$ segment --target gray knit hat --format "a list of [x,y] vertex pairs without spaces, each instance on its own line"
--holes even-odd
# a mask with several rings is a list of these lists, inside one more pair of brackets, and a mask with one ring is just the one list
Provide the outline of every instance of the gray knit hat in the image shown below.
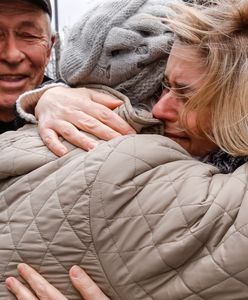
[[166,61],[173,39],[173,35],[162,21],[155,17],[164,17],[173,12],[167,4],[174,3],[179,0],[106,0],[99,3],[85,14],[74,26],[70,31],[62,52],[60,64],[61,77],[69,84],[73,86],[77,86],[88,83],[103,84],[112,87],[126,95],[131,101],[133,105],[141,102],[148,104],[154,94],[158,89],[161,84]]

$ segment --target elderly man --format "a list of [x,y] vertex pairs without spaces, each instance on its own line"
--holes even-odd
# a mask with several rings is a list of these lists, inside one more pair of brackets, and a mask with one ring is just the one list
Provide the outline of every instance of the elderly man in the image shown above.
[[14,114],[13,107],[19,95],[26,91],[35,88],[48,79],[44,75],[45,69],[49,61],[51,51],[54,41],[54,36],[52,35],[50,23],[51,11],[51,5],[49,0],[39,1],[28,1],[16,0],[14,1],[4,0],[0,2],[0,122],[0,129],[2,133],[7,130],[16,129],[18,125]]
[[[0,133],[10,130],[15,130],[22,126],[26,121],[16,116],[13,108],[18,97],[23,93],[35,88],[49,79],[43,75],[49,61],[51,50],[55,40],[54,35],[52,34],[50,21],[52,12],[50,0],[1,0],[0,3]],[[102,103],[112,108],[117,106],[121,103],[103,95],[84,89],[73,89],[58,87],[44,94],[45,102],[40,101],[36,116],[40,121],[40,133],[43,140],[50,149],[58,155],[62,155],[67,151],[59,142],[58,135],[62,135],[66,139],[80,147],[88,150],[94,147],[90,140],[64,120],[62,127],[61,122],[65,117],[58,108],[53,98],[57,97],[59,102],[58,106],[64,105],[63,109],[71,98],[78,106],[78,110],[84,111],[84,106],[91,102],[91,106],[94,111],[94,107],[103,112],[106,125],[110,125],[112,120],[117,131],[119,123],[121,125],[120,132],[125,134],[130,128],[125,122],[110,110],[104,106],[98,103]],[[99,121],[90,120],[81,112],[78,118],[82,120],[85,125],[90,121],[91,127],[90,132],[104,139],[112,138],[119,134],[106,126],[99,133]],[[46,101],[54,103],[51,110]],[[92,127],[92,121],[97,123]],[[91,100],[98,102],[94,104]]]

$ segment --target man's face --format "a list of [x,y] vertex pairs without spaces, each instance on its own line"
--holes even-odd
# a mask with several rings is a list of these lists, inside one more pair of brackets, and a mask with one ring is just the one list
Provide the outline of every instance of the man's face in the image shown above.
[[0,3],[0,121],[9,121],[15,118],[12,109],[19,95],[38,86],[43,80],[45,68],[49,60],[52,43],[52,36],[51,38],[49,19],[45,12],[33,5],[27,2],[17,1],[4,1]]

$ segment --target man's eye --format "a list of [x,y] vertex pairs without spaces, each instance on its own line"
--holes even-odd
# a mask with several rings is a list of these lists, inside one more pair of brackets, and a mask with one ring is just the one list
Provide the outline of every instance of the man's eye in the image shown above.
[[0,31],[0,38],[4,38],[5,36],[4,32],[2,31]]
[[36,39],[39,37],[34,34],[26,32],[20,32],[22,33],[18,33],[18,35],[20,38],[27,39]]

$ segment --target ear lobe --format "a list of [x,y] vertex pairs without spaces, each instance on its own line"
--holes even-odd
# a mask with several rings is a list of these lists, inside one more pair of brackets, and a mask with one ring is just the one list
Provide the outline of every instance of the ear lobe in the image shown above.
[[52,35],[50,41],[49,45],[47,49],[47,60],[46,65],[49,63],[51,56],[52,49],[56,41],[56,36],[54,35]]
[[49,46],[48,51],[49,49],[49,56],[53,47],[57,41],[56,35],[52,35],[50,41],[49,42]]
[[54,35],[52,35],[51,40],[51,48],[52,48],[56,41],[56,36]]

